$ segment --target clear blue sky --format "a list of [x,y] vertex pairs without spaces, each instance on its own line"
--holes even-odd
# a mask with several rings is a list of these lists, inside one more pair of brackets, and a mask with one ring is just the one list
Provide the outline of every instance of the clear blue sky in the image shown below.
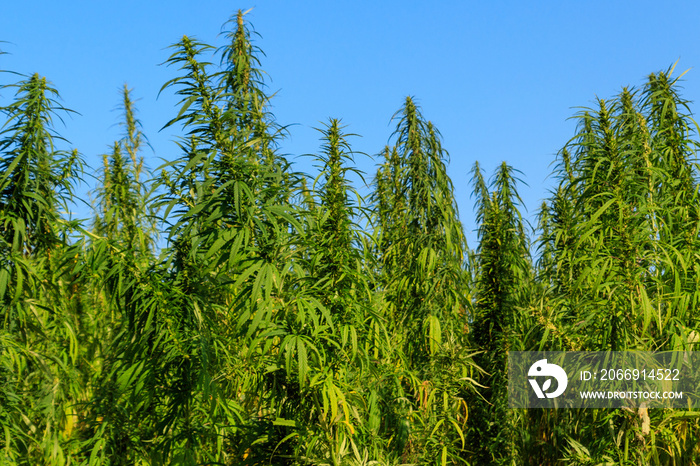
[[[142,126],[155,151],[146,153],[150,168],[180,155],[173,141],[178,133],[158,130],[174,115],[176,99],[169,90],[156,99],[161,84],[176,76],[176,70],[158,65],[169,57],[167,47],[186,34],[217,46],[224,40],[218,35],[224,22],[239,9],[255,8],[247,17],[261,37],[255,40],[265,53],[261,66],[269,75],[269,91],[277,93],[271,104],[278,123],[289,126],[290,136],[280,148],[305,171],[310,171],[309,162],[294,157],[318,150],[318,133],[312,129],[330,117],[342,118],[349,131],[363,136],[352,141],[354,149],[375,156],[386,143],[395,126],[389,120],[408,94],[416,97],[425,116],[439,128],[452,160],[449,168],[470,246],[476,247],[469,170],[478,159],[488,174],[503,160],[524,173],[521,191],[531,218],[555,182],[549,176],[555,154],[573,134],[575,107],[592,105],[595,97],[610,98],[624,86],[641,86],[647,74],[667,68],[678,60],[677,73],[692,69],[685,76],[683,97],[697,102],[700,88],[700,2],[601,1],[571,2],[480,1],[422,2],[415,1],[349,2],[313,1],[263,1],[251,3],[224,1],[142,1],[67,1],[3,2],[0,26],[0,48],[10,54],[0,56],[0,69],[45,75],[60,92],[65,106],[80,113],[56,129],[82,153],[94,174],[110,144],[119,137],[118,91],[125,81],[134,90]],[[373,178],[375,160],[358,157],[358,167]],[[8,89],[0,91],[0,105],[6,105],[13,96]],[[5,73],[0,82],[13,83],[16,77]]]

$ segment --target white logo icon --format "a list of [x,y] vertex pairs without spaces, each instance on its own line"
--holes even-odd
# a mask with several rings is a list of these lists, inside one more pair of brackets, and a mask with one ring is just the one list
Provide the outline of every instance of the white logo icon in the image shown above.
[[[568,379],[565,371],[559,365],[547,363],[547,359],[542,359],[534,363],[529,369],[528,376],[533,377],[549,377],[541,387],[535,379],[528,379],[530,384],[538,398],[555,398],[561,395],[565,390],[568,383]],[[557,383],[557,389],[549,394],[547,391],[551,386],[552,378],[556,379]]]

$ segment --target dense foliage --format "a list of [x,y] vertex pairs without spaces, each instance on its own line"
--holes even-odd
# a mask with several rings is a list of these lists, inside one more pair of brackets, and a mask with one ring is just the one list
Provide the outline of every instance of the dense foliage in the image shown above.
[[447,171],[448,156],[439,133],[409,96],[394,116],[396,129],[381,154],[370,197],[363,199],[351,184],[355,152],[340,120],[331,118],[319,131],[320,149],[312,156],[320,169],[317,177],[295,172],[279,151],[284,132],[270,112],[259,57],[242,12],[233,17],[225,46],[215,48],[184,35],[166,61],[176,76],[162,87],[182,98],[168,125],[182,128],[178,158],[149,173],[142,154],[147,141],[136,115],[132,92],[124,85],[121,104],[123,136],[109,146],[94,194],[94,220],[89,226],[66,216],[84,166],[79,151],[59,149],[66,144],[53,124],[65,112],[48,80],[36,74],[6,88],[0,144],[0,456],[2,464],[182,464],[397,465],[401,464],[684,465],[700,463],[700,413],[663,410],[508,410],[506,404],[507,350],[627,350],[693,349],[698,339],[700,288],[700,203],[698,199],[697,128],[671,69],[651,75],[641,89],[623,89],[620,95],[579,113],[577,134],[561,149],[555,173],[558,184],[540,209],[539,224],[532,235],[522,216],[517,171],[504,162],[489,181],[476,163],[472,175],[480,244],[469,250]]

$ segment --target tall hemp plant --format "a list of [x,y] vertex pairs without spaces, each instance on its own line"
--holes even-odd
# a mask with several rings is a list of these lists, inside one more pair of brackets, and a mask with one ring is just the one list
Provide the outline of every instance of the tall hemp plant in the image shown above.
[[[139,415],[153,409],[153,404],[143,400],[144,393],[129,394],[131,378],[143,388],[144,381],[138,379],[148,372],[142,365],[131,366],[132,358],[149,357],[135,351],[137,346],[129,342],[138,332],[141,309],[145,307],[143,295],[150,292],[155,273],[155,244],[157,237],[155,217],[150,200],[148,173],[145,168],[141,149],[148,143],[142,131],[130,89],[125,84],[121,91],[123,119],[119,124],[123,129],[122,139],[113,142],[111,155],[103,155],[103,166],[96,191],[96,213],[85,259],[84,278],[89,284],[90,306],[94,309],[96,326],[92,357],[100,361],[95,370],[95,390],[90,407],[91,421],[86,427],[93,439],[92,445],[92,458],[108,459],[114,464],[127,464],[144,455],[143,442],[154,433],[136,420]],[[130,378],[124,378],[124,372],[129,373]]]
[[308,362],[314,360],[313,342],[290,330],[289,326],[294,319],[304,321],[301,310],[317,313],[319,305],[291,293],[298,278],[298,268],[292,262],[289,231],[303,228],[288,207],[279,203],[292,181],[284,161],[273,153],[275,135],[268,132],[274,125],[264,111],[266,100],[253,88],[258,72],[238,65],[257,61],[234,53],[233,49],[249,53],[254,49],[245,44],[249,37],[240,11],[230,45],[218,50],[223,58],[222,69],[214,72],[206,57],[213,48],[184,36],[166,63],[179,66],[184,75],[167,82],[163,89],[174,87],[182,98],[180,114],[167,124],[182,124],[186,135],[180,144],[185,156],[167,165],[160,180],[166,192],[163,198],[171,245],[164,253],[168,276],[162,286],[170,286],[165,299],[158,294],[149,303],[157,320],[144,315],[145,322],[155,326],[159,371],[153,382],[163,411],[158,427],[173,433],[160,441],[159,454],[189,464],[207,460],[254,462],[274,455],[289,456],[288,430],[294,419],[277,420],[285,403],[293,407],[300,387],[307,383]]
[[394,386],[394,397],[403,401],[395,406],[394,420],[397,426],[396,447],[405,461],[446,462],[461,462],[460,453],[464,447],[464,431],[468,408],[462,395],[465,388],[473,386],[468,382],[469,368],[473,366],[466,343],[468,294],[465,288],[466,276],[464,268],[466,243],[453,194],[453,186],[446,169],[447,153],[442,147],[437,129],[423,118],[413,99],[409,97],[395,118],[398,122],[394,133],[395,145],[384,150],[385,162],[378,170],[374,198],[377,205],[378,238],[381,270],[379,281],[384,303],[382,311],[387,320],[393,343],[400,351],[395,352],[396,365],[405,372],[396,375],[401,382]]
[[515,170],[503,162],[493,176],[489,190],[477,161],[473,169],[474,195],[476,199],[479,244],[476,254],[475,286],[473,306],[473,321],[470,335],[475,348],[480,352],[475,359],[480,368],[486,372],[479,377],[479,383],[484,387],[478,396],[473,397],[472,422],[468,434],[470,460],[477,464],[511,464],[518,454],[514,450],[515,436],[514,414],[507,409],[507,351],[522,350],[517,341],[522,325],[523,308],[529,301],[529,284],[532,280],[528,240],[523,219],[518,207],[523,205],[516,188]]
[[350,184],[348,173],[357,171],[350,166],[355,155],[347,139],[355,135],[345,134],[339,120],[331,119],[320,132],[323,144],[320,153],[314,157],[321,171],[313,183],[314,201],[304,203],[311,208],[306,215],[308,224],[299,241],[300,249],[297,262],[305,275],[293,285],[295,294],[307,296],[320,304],[316,318],[307,309],[299,309],[296,320],[290,322],[290,329],[305,346],[297,345],[297,350],[312,348],[316,357],[305,356],[298,364],[300,374],[308,374],[308,382],[299,379],[298,401],[283,408],[284,418],[294,419],[294,456],[315,463],[339,465],[371,454],[375,457],[382,454],[382,448],[373,450],[361,441],[376,434],[379,426],[369,424],[367,405],[373,391],[367,387],[368,356],[376,342],[369,333],[368,320],[372,321],[369,279],[363,266],[362,233],[355,222],[361,217],[361,200]]
[[16,89],[15,100],[0,110],[6,118],[0,133],[0,302],[3,317],[0,332],[0,383],[3,387],[0,401],[0,422],[5,433],[1,442],[3,462],[22,464],[61,464],[80,447],[74,431],[75,404],[86,396],[88,372],[82,361],[82,323],[80,302],[73,299],[79,248],[69,240],[77,224],[64,218],[73,199],[73,188],[82,167],[82,160],[76,151],[62,151],[55,146],[63,140],[54,130],[54,119],[70,111],[60,105],[58,93],[44,77],[35,74],[20,82],[3,88]]
[[[636,350],[689,349],[693,342],[692,332],[697,324],[690,309],[697,300],[695,253],[697,246],[697,209],[696,204],[698,169],[695,160],[697,131],[686,102],[677,94],[678,78],[670,79],[673,70],[652,74],[641,91],[624,89],[615,100],[598,100],[598,107],[581,112],[578,133],[561,153],[559,172],[560,185],[545,208],[549,228],[542,237],[542,249],[548,251],[547,266],[541,269],[541,277],[550,287],[532,310],[543,324],[531,344],[550,349],[590,350]],[[675,422],[668,411],[641,409],[634,411],[591,410],[533,416],[530,454],[542,464],[554,464],[562,457],[572,461],[633,461],[648,464],[688,464],[697,461],[697,416],[686,412]],[[547,443],[536,439],[549,437]]]

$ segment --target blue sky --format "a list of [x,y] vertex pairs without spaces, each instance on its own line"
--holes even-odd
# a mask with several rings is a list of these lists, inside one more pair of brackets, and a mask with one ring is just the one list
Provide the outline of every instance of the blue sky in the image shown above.
[[[239,9],[254,8],[246,17],[261,36],[255,42],[265,53],[261,67],[268,73],[273,112],[280,124],[289,125],[289,135],[280,149],[304,171],[312,170],[307,160],[296,156],[318,150],[318,133],[312,130],[330,117],[341,118],[349,131],[363,136],[351,140],[354,149],[374,156],[386,145],[395,125],[389,121],[408,95],[415,96],[425,116],[438,127],[451,158],[449,169],[470,246],[476,247],[469,170],[478,159],[488,176],[502,160],[519,170],[528,186],[519,187],[531,219],[555,181],[549,176],[556,153],[574,133],[576,107],[592,106],[596,97],[611,98],[624,86],[641,86],[649,73],[666,69],[677,61],[676,74],[685,71],[683,97],[697,102],[700,88],[700,3],[680,1],[669,6],[647,1],[621,2],[597,1],[580,2],[464,1],[438,2],[395,1],[371,2],[263,1],[256,3],[217,1],[186,2],[177,0],[166,2],[35,1],[31,3],[5,2],[0,20],[0,49],[10,54],[0,56],[0,69],[45,75],[60,92],[65,106],[79,112],[56,129],[81,152],[94,174],[110,144],[120,137],[118,104],[120,87],[126,82],[134,91],[140,118],[154,151],[145,153],[150,168],[178,156],[175,130],[158,131],[175,113],[177,99],[167,90],[157,98],[161,85],[176,76],[176,70],[159,65],[169,57],[168,47],[186,34],[213,45],[222,45],[221,26]],[[371,181],[377,163],[369,157],[357,156],[357,165]],[[12,91],[0,90],[0,106],[10,102]],[[16,81],[14,76],[6,73],[0,80],[4,84]]]

